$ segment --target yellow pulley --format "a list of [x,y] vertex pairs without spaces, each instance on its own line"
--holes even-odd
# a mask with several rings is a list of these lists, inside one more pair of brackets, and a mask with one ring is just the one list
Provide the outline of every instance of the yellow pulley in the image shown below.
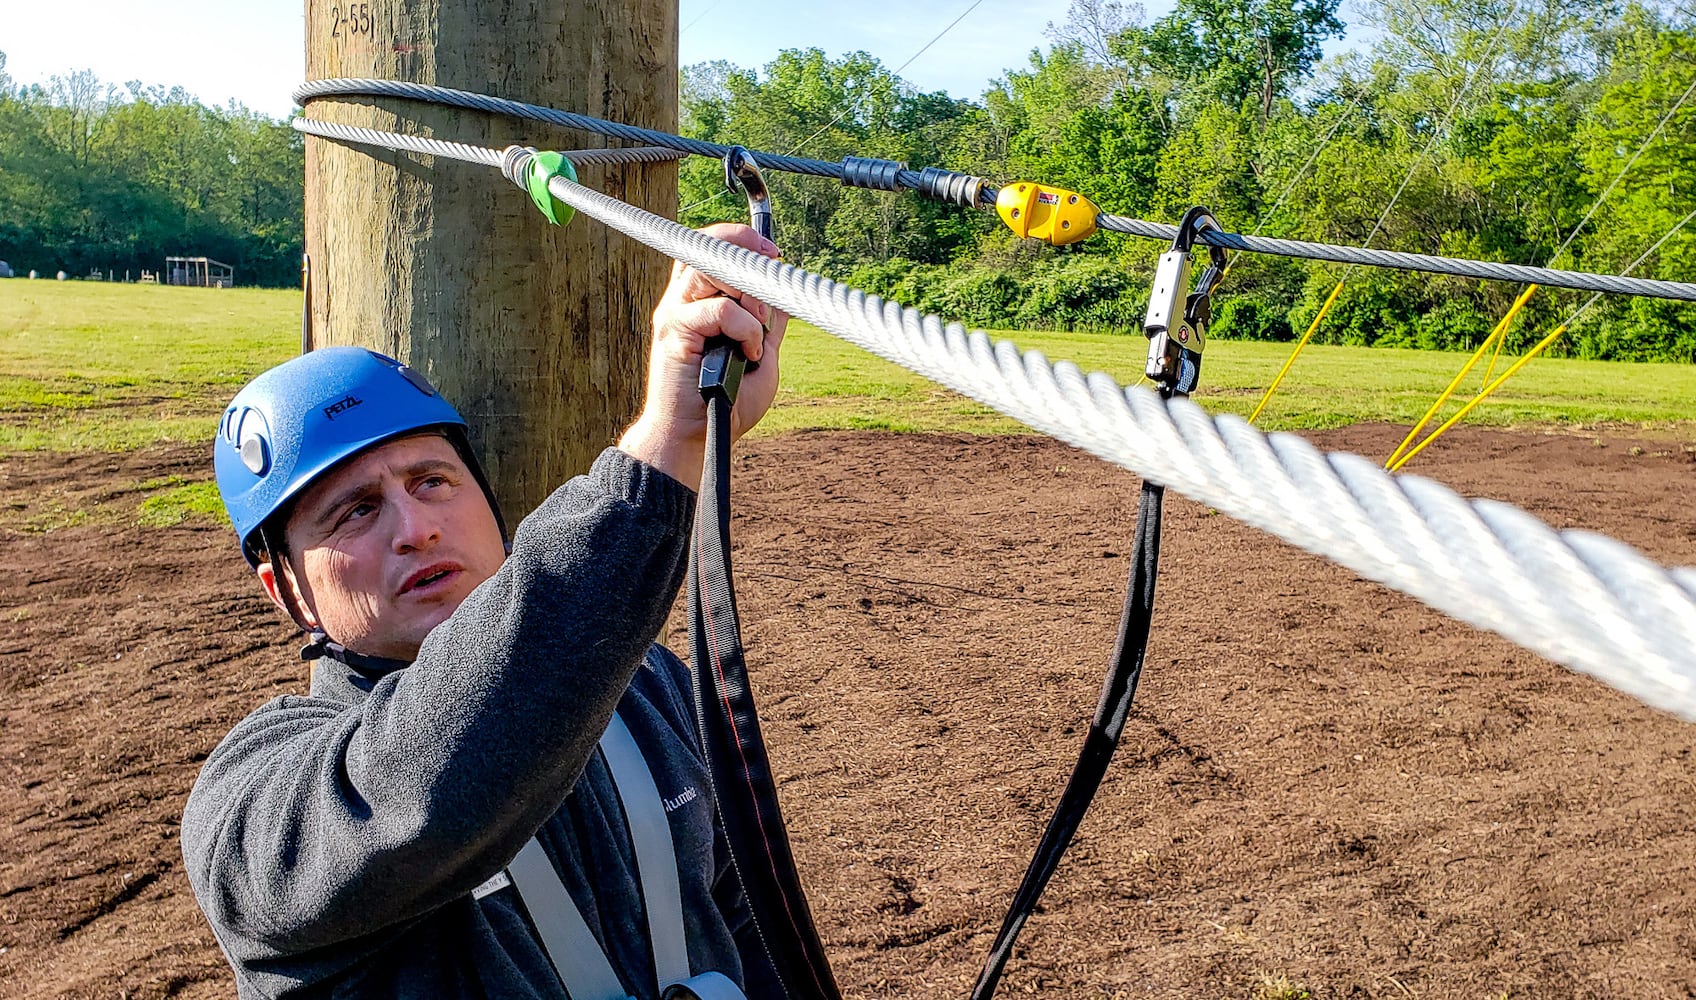
[[996,200],[997,213],[1012,232],[1022,238],[1037,239],[1056,246],[1070,244],[1084,239],[1096,233],[1097,207],[1086,197],[1068,190],[1020,180],[1001,187]]

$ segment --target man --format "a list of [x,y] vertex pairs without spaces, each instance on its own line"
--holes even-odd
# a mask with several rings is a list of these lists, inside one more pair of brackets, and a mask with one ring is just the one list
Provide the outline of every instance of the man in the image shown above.
[[[270,599],[312,636],[311,696],[277,698],[241,721],[209,756],[186,806],[181,838],[190,881],[245,996],[589,997],[597,992],[653,999],[679,978],[719,972],[758,1000],[779,988],[746,914],[694,735],[687,671],[669,652],[652,645],[682,581],[705,442],[705,410],[696,388],[704,341],[722,333],[760,365],[744,379],[731,424],[736,437],[758,421],[774,399],[785,318],[679,264],[655,313],[644,411],[618,442],[520,524],[506,555],[498,509],[467,442],[461,417],[412,370],[360,348],[316,350],[261,375],[234,398],[215,440],[218,483],[247,557]],[[670,972],[664,966],[655,876],[669,878],[683,917]],[[628,732],[657,794],[634,792],[613,739]],[[771,256],[777,249],[746,227],[718,225],[707,232]],[[641,847],[669,837],[677,878]],[[587,927],[574,958],[558,938],[565,926]],[[580,978],[596,962],[614,976],[603,989]]]

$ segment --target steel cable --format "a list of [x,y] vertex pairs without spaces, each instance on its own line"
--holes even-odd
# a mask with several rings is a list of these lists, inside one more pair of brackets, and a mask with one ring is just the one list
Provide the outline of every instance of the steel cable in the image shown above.
[[[502,152],[495,149],[423,136],[402,134],[305,118],[295,117],[290,124],[299,132],[351,143],[452,159],[475,164],[500,168],[502,164]],[[687,154],[674,149],[650,146],[562,151],[562,155],[577,166],[659,162],[679,159]]]
[[[1534,266],[1492,262],[1244,235],[1210,229],[1197,235],[1197,241],[1231,250],[1271,254],[1282,256],[1512,282],[1696,302],[1696,284],[1552,269]],[[1169,241],[1177,235],[1177,226],[1103,214],[1096,220],[1102,229]]]
[[[676,136],[672,134],[545,107],[441,87],[392,81],[356,78],[309,81],[291,95],[301,105],[316,99],[339,97],[390,97],[488,112],[609,136],[627,141],[663,146],[690,154],[722,158],[733,146]],[[756,156],[762,168],[840,179],[844,171],[839,163],[759,152]],[[918,172],[906,171],[911,175],[902,182],[909,187],[918,185]]]
[[[1154,392],[1060,362],[906,307],[706,235],[556,176],[548,188],[559,201],[718,280],[1039,430],[1168,487],[1475,626],[1492,631],[1565,666],[1591,675],[1657,707],[1696,721],[1696,568],[1665,569],[1618,541],[1580,530],[1557,531],[1523,511],[1497,501],[1468,501],[1438,483],[1408,475],[1392,476],[1366,457],[1324,453],[1294,434],[1263,434],[1233,415],[1211,416],[1188,399],[1163,400]],[[508,177],[522,177],[526,151],[511,146],[504,155]]]
[[[1522,283],[1696,302],[1696,284],[1581,272],[1262,237],[1209,230],[1197,237],[1201,242],[1231,250]],[[445,88],[394,81],[348,78],[311,81],[294,91],[293,99],[302,105],[317,99],[344,97],[392,97],[501,114],[717,158],[726,154],[732,147],[559,110]],[[754,155],[762,167],[841,180],[845,169],[838,163],[758,152]],[[1174,239],[1178,227],[1103,213],[1096,220],[1100,229],[1167,241]],[[896,172],[896,182],[903,188],[918,189],[922,183],[921,172],[903,169]]]
[[1352,455],[1326,456],[1293,434],[1264,435],[1233,416],[1212,417],[1188,400],[1162,401],[1156,393],[1029,352],[865,293],[706,236],[558,177],[549,185],[554,196],[621,232],[834,334],[988,405],[1028,425],[1176,490],[1467,622],[1496,632],[1563,665],[1591,674],[1655,706],[1696,719],[1696,570],[1668,571],[1626,546],[1582,531],[1557,531],[1505,503],[1465,500],[1437,483],[1410,476],[1392,477],[1371,460]]

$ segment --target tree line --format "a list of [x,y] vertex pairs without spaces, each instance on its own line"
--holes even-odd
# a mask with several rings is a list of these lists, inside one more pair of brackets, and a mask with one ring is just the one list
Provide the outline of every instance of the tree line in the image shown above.
[[206,256],[234,266],[237,283],[279,286],[298,283],[303,235],[303,142],[290,127],[234,103],[223,108],[207,107],[180,88],[168,90],[133,82],[120,89],[85,70],[29,87],[16,85],[5,71],[5,56],[0,52],[0,256],[18,270],[84,276],[95,270],[138,276],[144,270],[160,273],[166,256]]
[[[1343,33],[1336,0],[1179,0],[1169,14],[1147,23],[1137,7],[1101,0],[1077,0],[1026,68],[1006,73],[976,102],[916,91],[863,52],[832,59],[819,50],[785,52],[759,72],[716,61],[683,72],[683,130],[695,137],[829,160],[856,154],[966,171],[995,181],[1030,179],[1080,191],[1108,212],[1174,223],[1192,204],[1208,205],[1228,230],[1619,274],[1696,207],[1696,94],[1696,30],[1686,8],[1595,0],[1359,0],[1369,43],[1327,60],[1323,46]],[[991,216],[779,173],[772,188],[780,240],[789,258],[902,302],[987,327],[1140,330],[1153,263],[1161,248],[1146,240],[1108,235],[1059,250],[1016,239]],[[1319,342],[1457,349],[1479,344],[1521,290],[1515,286],[1376,269],[1353,269],[1317,336]],[[1303,333],[1345,270],[1336,266],[1245,254],[1216,299],[1216,334],[1287,341]],[[1696,361],[1696,307],[1659,300],[1604,298],[1554,348],[1555,353],[1618,359]],[[684,220],[695,224],[735,209],[714,163],[688,160],[681,179]],[[1508,349],[1523,350],[1583,305],[1580,293],[1541,290],[1509,333]],[[1696,219],[1636,267],[1638,276],[1696,279]]]
[[[829,160],[856,154],[966,171],[994,181],[1031,179],[1083,192],[1107,212],[1171,222],[1199,203],[1235,231],[1619,274],[1696,210],[1696,25],[1687,7],[1651,0],[1358,0],[1353,50],[1324,56],[1345,31],[1336,0],[1182,0],[1157,20],[1113,0],[1077,0],[1023,69],[1008,71],[974,101],[919,91],[868,54],[789,50],[758,70],[709,61],[681,73],[682,129],[688,136]],[[209,109],[179,90],[104,85],[87,72],[24,88],[11,83],[0,54],[0,258],[40,270],[157,269],[167,254],[203,254],[236,265],[238,282],[288,286],[297,280],[302,237],[302,139],[285,125],[235,105]],[[1157,245],[1114,235],[1058,249],[1016,239],[991,215],[794,175],[770,174],[780,241],[789,260],[909,304],[985,327],[1139,331]],[[1459,349],[1479,343],[1521,290],[1506,284],[1243,255],[1215,300],[1216,335],[1286,341],[1301,335],[1340,278],[1345,286],[1317,336],[1321,342]],[[1553,351],[1615,359],[1696,361],[1696,306],[1612,296],[1597,303]],[[695,225],[740,213],[716,162],[694,157],[680,167],[681,219]],[[1509,333],[1509,350],[1522,350],[1580,308],[1582,294],[1541,290]],[[1696,220],[1636,265],[1639,276],[1691,280],[1696,257]]]

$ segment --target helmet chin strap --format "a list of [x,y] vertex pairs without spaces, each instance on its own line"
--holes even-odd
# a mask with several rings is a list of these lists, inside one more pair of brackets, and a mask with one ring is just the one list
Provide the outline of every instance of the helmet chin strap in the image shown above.
[[286,611],[297,626],[308,635],[309,641],[300,651],[301,659],[308,662],[323,658],[335,660],[373,679],[411,664],[407,661],[358,653],[331,639],[323,629],[309,623],[309,619],[294,597],[292,579],[295,574],[284,548],[274,536],[269,528],[261,528],[261,537],[271,557],[274,571],[277,575],[277,592]]
[[331,639],[322,630],[312,629],[308,631],[310,640],[300,651],[301,659],[307,661],[328,658],[341,663],[373,680],[399,669],[410,666],[409,661],[363,654],[351,650]]
[[308,619],[294,598],[292,580],[295,574],[286,554],[286,548],[271,525],[267,524],[260,527],[258,533],[265,552],[272,565],[277,595],[285,610],[293,621],[301,630],[310,634],[320,634],[320,630],[308,623]]

